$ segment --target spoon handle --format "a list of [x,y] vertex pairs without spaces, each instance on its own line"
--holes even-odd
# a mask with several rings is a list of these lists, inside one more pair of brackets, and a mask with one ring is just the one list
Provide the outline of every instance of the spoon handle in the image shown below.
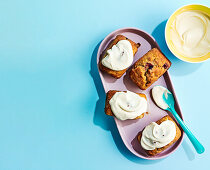
[[188,128],[179,116],[175,110],[174,107],[170,107],[169,109],[180,125],[187,135],[194,147],[197,152],[197,153],[202,154],[205,150],[205,148],[203,146],[197,139],[193,134]]

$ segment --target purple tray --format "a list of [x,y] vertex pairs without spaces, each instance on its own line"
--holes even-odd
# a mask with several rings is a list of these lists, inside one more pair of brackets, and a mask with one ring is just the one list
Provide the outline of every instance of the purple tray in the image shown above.
[[[153,160],[163,158],[167,156],[176,150],[181,143],[183,139],[184,132],[182,132],[181,138],[167,149],[159,154],[155,156],[151,156],[147,155],[136,138],[138,133],[143,130],[143,128],[151,122],[156,121],[168,114],[172,117],[171,113],[165,111],[156,106],[151,96],[151,89],[156,85],[161,85],[169,89],[173,93],[175,100],[175,108],[180,117],[183,119],[183,117],[175,93],[170,77],[168,70],[163,76],[162,76],[152,85],[146,90],[142,90],[137,87],[129,78],[129,73],[130,69],[128,69],[126,73],[119,79],[116,79],[98,69],[99,73],[104,89],[106,93],[110,90],[128,90],[134,92],[138,92],[146,94],[149,105],[149,114],[146,114],[143,119],[121,121],[114,117],[119,132],[121,137],[123,141],[126,146],[132,153],[141,158]],[[121,34],[127,37],[137,43],[140,43],[141,45],[136,54],[133,63],[140,58],[145,54],[152,48],[156,47],[160,49],[157,43],[153,37],[147,33],[143,31],[136,28],[123,28],[115,31],[111,33],[102,41],[98,50],[97,57],[97,64],[98,64],[101,56],[108,45],[116,36],[116,35]]]

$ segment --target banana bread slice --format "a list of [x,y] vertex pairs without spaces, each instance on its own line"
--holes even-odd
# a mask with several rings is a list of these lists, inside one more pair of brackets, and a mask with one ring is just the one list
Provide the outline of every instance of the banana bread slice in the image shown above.
[[[116,90],[115,90],[112,90],[108,91],[106,95],[105,110],[105,114],[109,115],[110,116],[115,116],[111,109],[111,104],[110,106],[109,102],[116,92],[121,92]],[[142,93],[135,93],[137,94],[141,97],[145,98],[147,101],[146,95]],[[135,119],[140,119],[144,117],[145,113],[142,113],[142,114],[136,117]]]
[[126,37],[122,35],[117,35],[116,37],[106,49],[103,56],[102,55],[101,59],[99,63],[99,66],[100,70],[105,72],[112,76],[113,77],[118,79],[119,78],[126,72],[127,68],[123,70],[117,71],[110,69],[106,67],[102,64],[102,59],[106,57],[107,53],[107,51],[113,47],[115,45],[121,40],[128,40],[131,44],[133,52],[133,56],[135,55],[138,50],[138,49],[140,46],[140,44],[138,43],[136,43]]
[[144,90],[151,86],[155,81],[156,81],[170,68],[171,64],[170,60],[165,57],[157,48],[154,48],[149,51],[142,57],[138,60],[136,62],[131,70],[129,75],[131,79],[140,89]]
[[[173,122],[175,124],[176,128],[176,135],[174,139],[167,145],[160,148],[157,148],[153,150],[145,150],[148,155],[154,156],[160,153],[165,150],[170,146],[177,141],[178,141],[181,136],[181,131],[173,119],[168,115],[165,116],[159,120],[155,122],[159,125],[163,122],[167,120],[169,120]],[[139,142],[140,144],[141,142],[141,138],[143,130],[138,134],[137,138]]]

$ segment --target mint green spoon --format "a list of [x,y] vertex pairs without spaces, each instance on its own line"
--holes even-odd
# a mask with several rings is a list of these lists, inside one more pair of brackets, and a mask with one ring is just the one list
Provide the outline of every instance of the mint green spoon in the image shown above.
[[164,92],[163,95],[163,99],[166,103],[168,106],[168,108],[166,109],[164,109],[170,111],[173,115],[184,131],[187,135],[194,147],[197,152],[197,153],[202,154],[205,150],[205,148],[203,146],[196,138],[188,128],[179,116],[175,110],[174,105],[174,98],[172,94],[173,93],[167,93],[167,99]]

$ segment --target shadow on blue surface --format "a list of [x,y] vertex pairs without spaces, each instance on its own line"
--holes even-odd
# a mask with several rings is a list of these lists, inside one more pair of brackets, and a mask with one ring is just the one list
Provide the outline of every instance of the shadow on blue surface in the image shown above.
[[165,39],[165,28],[167,21],[166,19],[165,21],[161,22],[154,30],[152,33],[152,35],[155,39],[159,45],[162,51],[169,59],[172,63],[172,66],[170,70],[169,68],[170,73],[175,76],[180,76],[189,74],[197,70],[202,64],[203,63],[188,63],[181,60],[175,57],[168,48]]
[[195,154],[192,149],[193,148],[189,145],[190,144],[186,142],[186,139],[184,139],[182,143],[182,146],[189,160],[191,161],[195,159]]
[[99,126],[103,129],[111,132],[112,136],[117,147],[122,155],[123,155],[129,160],[135,163],[142,164],[152,164],[160,162],[162,160],[145,160],[135,156],[127,149],[122,140],[118,132],[118,130],[115,123],[113,118],[109,116],[105,115],[104,111],[105,101],[106,96],[104,91],[103,87],[98,71],[96,59],[97,57],[97,52],[101,41],[100,41],[95,48],[92,54],[91,61],[91,67],[90,74],[94,82],[98,95],[99,98],[97,102],[96,103],[94,114],[93,123],[98,126]]

